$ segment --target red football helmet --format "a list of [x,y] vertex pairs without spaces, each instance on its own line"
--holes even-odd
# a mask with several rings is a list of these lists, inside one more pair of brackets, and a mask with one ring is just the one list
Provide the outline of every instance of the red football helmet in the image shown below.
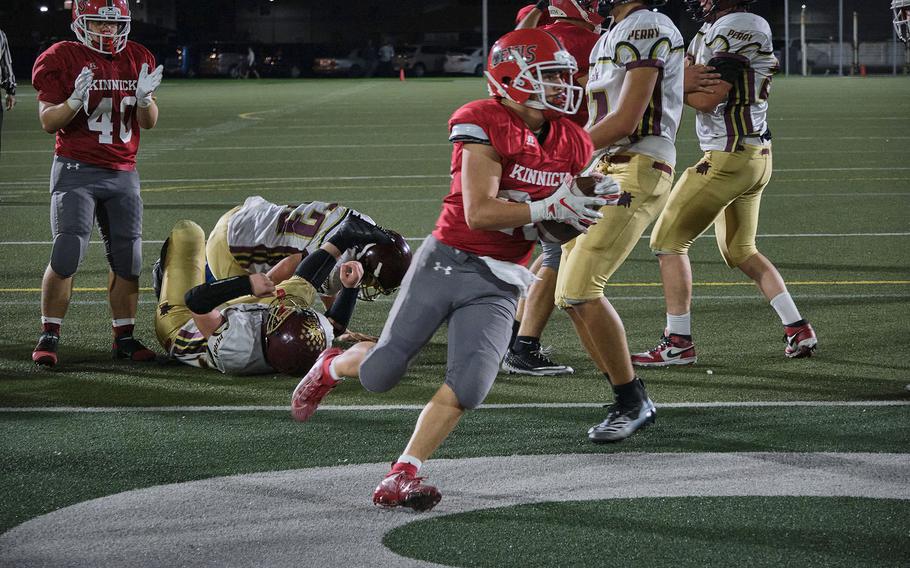
[[597,27],[606,19],[598,13],[599,0],[550,0],[549,14],[553,18],[568,18],[582,20]]
[[271,303],[264,333],[264,348],[266,360],[272,368],[281,373],[291,375],[300,375],[310,369],[321,352],[332,345],[333,336],[330,325],[326,319],[311,309],[307,308],[301,300],[292,296],[281,296]]
[[[128,0],[72,0],[72,20],[71,28],[82,43],[94,51],[104,54],[112,55],[120,52],[125,48],[130,30],[131,15]],[[89,22],[108,23],[115,23],[117,27],[116,31],[108,34],[89,30]]]
[[[493,46],[490,53],[486,75],[491,96],[507,99],[531,108],[543,110],[549,109],[568,114],[576,113],[583,99],[584,89],[574,84],[573,76],[578,70],[576,61],[553,35],[536,28],[511,31],[501,37]],[[552,102],[548,98],[546,89],[555,89],[559,93]],[[553,75],[559,76],[554,81]]]
[[371,301],[381,294],[386,295],[393,293],[400,285],[410,265],[412,254],[407,241],[399,234],[393,231],[386,230],[393,241],[391,244],[375,244],[367,245],[357,259],[363,266],[364,272],[359,295],[362,300]]

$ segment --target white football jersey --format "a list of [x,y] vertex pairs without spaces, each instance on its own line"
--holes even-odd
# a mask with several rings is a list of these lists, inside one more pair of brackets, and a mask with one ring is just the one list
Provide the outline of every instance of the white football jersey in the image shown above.
[[591,53],[590,70],[586,87],[589,116],[589,128],[617,107],[627,71],[639,67],[656,67],[659,71],[658,79],[650,102],[635,133],[606,149],[599,149],[598,154],[636,153],[647,155],[673,166],[676,160],[675,140],[683,109],[683,81],[685,61],[685,44],[680,32],[666,15],[642,8],[628,15],[600,38]]
[[[225,374],[238,375],[270,374],[275,372],[266,360],[263,339],[263,329],[269,317],[269,305],[260,303],[250,303],[231,306],[222,310],[222,316],[226,319],[207,340],[198,329],[191,318],[182,328],[171,348],[170,356],[186,364],[202,368],[214,368]],[[327,346],[331,346],[334,339],[334,332],[331,323],[323,314],[315,312],[326,335]]]
[[308,254],[318,249],[333,233],[350,212],[354,212],[370,222],[374,220],[339,204],[314,201],[294,206],[273,204],[258,195],[246,199],[244,203],[232,216],[228,224],[228,247],[239,264],[250,272],[265,272],[286,257],[298,253]]
[[705,24],[690,44],[688,54],[696,63],[708,65],[711,61],[732,60],[746,65],[734,84],[727,99],[710,113],[696,112],[697,135],[703,150],[735,151],[740,144],[764,145],[769,143],[769,136],[763,141],[761,137],[768,132],[767,121],[768,100],[772,77],[779,71],[779,63],[773,52],[771,29],[767,21],[758,15],[746,12],[735,12],[722,17],[712,24]]

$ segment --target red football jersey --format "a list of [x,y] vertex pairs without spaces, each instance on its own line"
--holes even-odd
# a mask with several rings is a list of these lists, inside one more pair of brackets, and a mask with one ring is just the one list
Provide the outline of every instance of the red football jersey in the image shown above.
[[[468,103],[455,112],[449,122],[450,131],[456,125],[473,125],[482,129],[493,148],[501,157],[502,173],[498,197],[511,201],[520,202],[542,199],[551,195],[562,182],[579,174],[589,161],[594,149],[587,132],[568,119],[560,118],[550,122],[550,130],[541,144],[524,121],[497,100],[492,98]],[[467,225],[462,195],[462,181],[461,176],[463,143],[456,140],[452,156],[450,193],[444,198],[442,211],[433,234],[440,241],[450,246],[479,255],[526,265],[536,242],[528,239],[520,228],[510,231],[471,230]]]
[[85,66],[94,72],[87,114],[81,109],[68,125],[56,132],[55,154],[110,169],[130,171],[134,169],[140,134],[136,109],[136,85],[142,64],[147,63],[151,72],[155,66],[155,58],[145,47],[130,41],[120,53],[110,56],[98,53],[78,42],[66,41],[54,44],[38,57],[33,67],[32,80],[39,100],[53,105],[66,101],[73,91],[75,79]]
[[[590,55],[600,36],[596,33],[582,28],[562,20],[558,20],[553,23],[542,27],[541,29],[548,32],[557,38],[564,47],[575,59],[578,66],[578,71],[573,77],[577,85],[579,78],[587,78],[590,64]],[[577,113],[569,118],[584,128],[588,120],[587,104],[583,101]]]

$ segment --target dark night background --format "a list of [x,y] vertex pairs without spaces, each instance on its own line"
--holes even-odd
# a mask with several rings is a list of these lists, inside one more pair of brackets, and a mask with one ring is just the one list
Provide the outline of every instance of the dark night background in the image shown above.
[[[301,58],[363,46],[369,38],[377,44],[387,37],[397,44],[423,42],[455,47],[481,45],[481,0],[390,0],[381,2],[361,0],[319,2],[312,0],[132,0],[133,28],[130,38],[146,45],[162,59],[184,44],[224,41],[254,45],[265,54],[276,45],[292,50]],[[51,41],[74,38],[69,28],[70,16],[62,0],[1,0],[0,5],[0,26],[9,36],[19,82],[27,82],[33,60]],[[800,4],[807,4],[807,36],[810,42],[834,42],[838,37],[837,0],[790,0],[790,42],[798,41]],[[844,38],[848,42],[852,36],[852,12],[858,10],[860,17],[860,36],[863,41],[889,41],[892,37],[888,0],[845,0]],[[529,1],[489,0],[489,37],[491,42],[514,26],[515,13]],[[753,5],[753,10],[768,19],[774,31],[776,48],[783,48],[784,28],[783,0],[760,0]],[[695,33],[696,25],[685,16],[681,0],[671,0],[661,10],[673,18],[687,39]],[[39,12],[39,6],[47,6],[48,12]]]

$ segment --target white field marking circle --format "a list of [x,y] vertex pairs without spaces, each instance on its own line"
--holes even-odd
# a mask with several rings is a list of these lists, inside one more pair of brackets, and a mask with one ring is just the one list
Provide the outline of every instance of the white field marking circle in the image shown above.
[[438,565],[397,556],[381,543],[385,533],[408,522],[480,509],[541,502],[687,496],[805,496],[910,499],[910,454],[828,453],[663,453],[655,454],[587,454],[495,457],[432,461],[424,470],[443,493],[443,501],[430,513],[418,516],[407,510],[384,511],[372,506],[370,493],[387,470],[387,462],[251,474],[153,487],[113,495],[70,506],[27,522],[0,536],[0,565],[23,567],[57,565],[94,567],[263,566],[425,567]]

